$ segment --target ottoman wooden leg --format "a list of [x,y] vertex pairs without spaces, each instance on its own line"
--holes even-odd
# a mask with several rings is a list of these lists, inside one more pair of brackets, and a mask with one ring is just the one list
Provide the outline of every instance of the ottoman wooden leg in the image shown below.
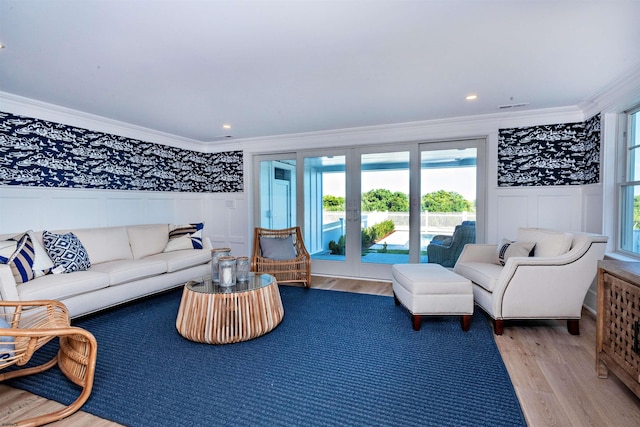
[[461,318],[461,324],[462,330],[466,332],[467,331],[470,329],[472,315],[462,315]]
[[422,319],[420,315],[412,315],[412,322],[413,328],[415,331],[419,331],[421,327],[421,321]]

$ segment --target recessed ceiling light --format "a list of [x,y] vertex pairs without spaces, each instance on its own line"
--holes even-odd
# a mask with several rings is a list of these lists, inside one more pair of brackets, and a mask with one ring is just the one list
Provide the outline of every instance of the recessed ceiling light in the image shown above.
[[5,45],[0,43],[0,49],[6,48],[5,47]]
[[469,101],[474,100],[475,100],[479,97],[475,94],[470,94],[465,97],[465,99]]
[[231,125],[229,124],[223,124],[222,127],[224,129],[231,129]]

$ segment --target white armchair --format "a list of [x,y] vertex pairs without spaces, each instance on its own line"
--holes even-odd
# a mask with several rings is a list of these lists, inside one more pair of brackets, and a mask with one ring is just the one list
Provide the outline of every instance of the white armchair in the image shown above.
[[507,257],[502,267],[498,262],[497,256],[498,245],[476,244],[467,244],[454,267],[454,272],[472,281],[475,303],[483,309],[494,321],[494,332],[498,335],[503,334],[503,321],[510,319],[567,319],[568,332],[578,336],[583,302],[590,286],[595,279],[597,270],[597,261],[603,259],[608,237],[599,235],[584,233],[569,234],[551,230],[523,228],[518,230],[517,243],[535,242],[533,256],[517,256]]

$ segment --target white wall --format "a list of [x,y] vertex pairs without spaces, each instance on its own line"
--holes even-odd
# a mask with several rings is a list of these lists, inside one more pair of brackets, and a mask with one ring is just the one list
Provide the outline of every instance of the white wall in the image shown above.
[[18,233],[28,230],[59,230],[63,229],[161,223],[180,224],[194,222],[205,222],[204,236],[209,238],[215,247],[230,247],[236,256],[249,255],[246,218],[247,207],[244,194],[220,194],[174,193],[131,191],[64,189],[46,189],[34,187],[0,186],[0,234]]

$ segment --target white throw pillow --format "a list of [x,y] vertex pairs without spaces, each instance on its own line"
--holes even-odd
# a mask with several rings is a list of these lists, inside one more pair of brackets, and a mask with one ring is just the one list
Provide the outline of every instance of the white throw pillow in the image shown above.
[[54,263],[49,256],[46,250],[33,231],[29,229],[28,233],[32,241],[34,248],[35,252],[35,256],[33,264],[33,269],[35,277],[39,277],[44,275],[49,274],[54,267]]
[[504,266],[507,260],[512,257],[527,257],[532,256],[536,245],[536,242],[519,242],[506,239],[502,239],[496,250],[496,264]]
[[551,230],[535,228],[519,228],[517,235],[517,241],[527,241],[536,243],[534,254],[535,257],[555,257],[564,254],[570,250],[574,234]]

